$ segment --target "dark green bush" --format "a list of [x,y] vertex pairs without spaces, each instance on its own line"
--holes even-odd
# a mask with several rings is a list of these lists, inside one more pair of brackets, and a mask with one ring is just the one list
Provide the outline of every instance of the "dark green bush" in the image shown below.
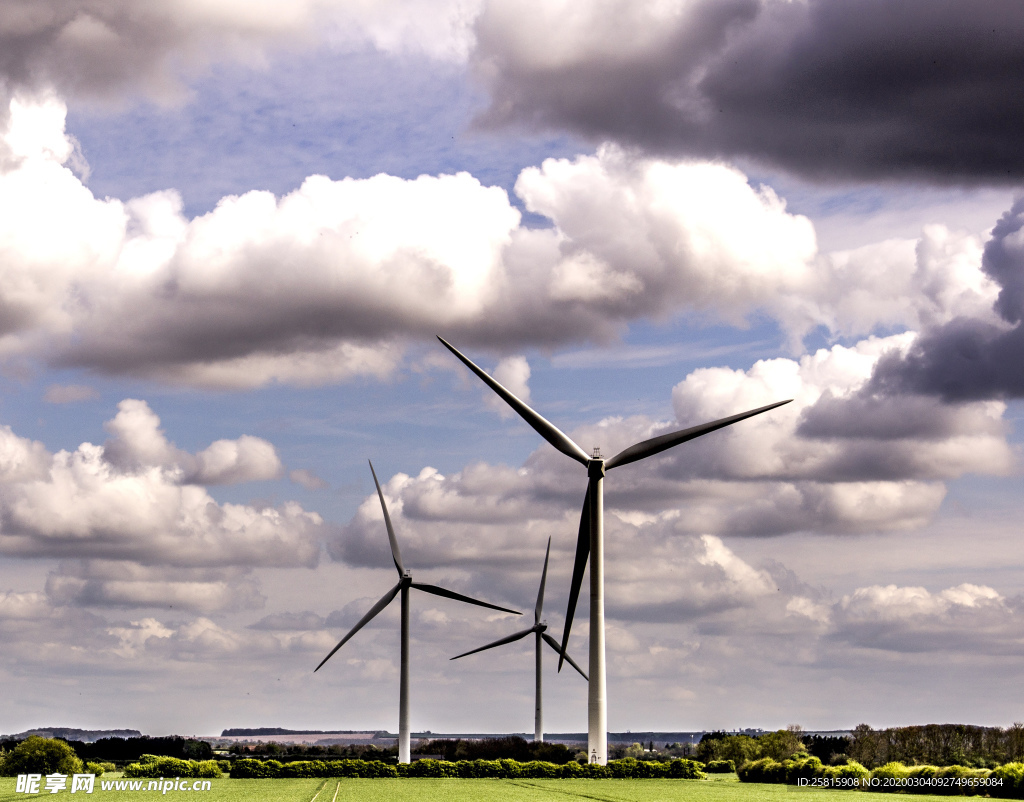
[[93,774],[97,777],[101,776],[105,771],[105,766],[102,764],[94,762],[85,762],[84,772]]
[[760,759],[743,763],[737,770],[737,774],[739,779],[744,782],[752,782],[754,783],[771,782],[766,778],[769,765],[777,763],[772,758],[762,758]]
[[[666,763],[625,758],[606,765],[570,763],[559,765],[543,761],[518,762],[510,759],[462,761],[451,762],[432,759],[423,759],[410,764],[391,765],[380,761],[366,761],[357,759],[296,761],[283,764],[274,760],[239,759],[232,765],[231,776],[237,778],[395,777],[512,778],[648,778],[667,777],[679,779],[700,779],[705,777],[698,762],[679,759]],[[185,774],[178,771],[159,771],[172,767],[164,762],[174,758],[162,758],[155,764],[133,764],[125,776],[140,777],[205,776],[201,774]],[[207,761],[194,765],[193,771],[201,771],[200,767],[210,763],[216,768],[216,761]]]
[[865,788],[870,781],[871,773],[854,759],[841,766],[825,766],[820,775],[832,779],[837,789],[850,789]]
[[326,776],[357,778],[365,777],[367,773],[367,761],[360,759],[341,759],[343,760],[330,761],[326,764],[328,773]]
[[451,762],[431,759],[423,759],[410,764],[407,772],[407,776],[412,777],[424,777],[433,778],[454,777],[458,776],[457,773],[456,764]]
[[501,777],[508,778],[514,778],[522,776],[522,764],[515,760],[506,758],[503,758],[496,761],[500,766],[502,773]]
[[767,782],[786,784],[787,776],[792,765],[790,761],[781,761],[770,759],[772,761],[767,764],[765,769]]
[[558,776],[561,778],[569,778],[567,779],[583,777],[583,766],[586,764],[581,764],[577,762],[571,762],[561,766]]
[[1015,762],[1002,765],[992,770],[990,778],[998,782],[989,787],[988,791],[991,796],[1005,798],[1024,798],[1024,763]]
[[231,769],[231,760],[219,759],[217,762],[222,772],[229,773]]
[[736,771],[735,761],[728,759],[727,759],[709,761],[705,766],[704,771],[708,773],[731,773]]
[[558,778],[561,766],[550,762],[537,760],[523,763],[519,765],[519,776],[526,778]]
[[582,772],[580,776],[585,778],[596,779],[610,778],[614,775],[608,765],[601,765],[597,763],[589,763],[581,766]]
[[497,761],[491,760],[478,759],[476,760],[467,760],[457,761],[456,766],[457,776],[468,779],[479,778],[497,777],[500,776],[500,768]]
[[327,764],[322,761],[316,760],[311,761],[292,761],[282,765],[280,776],[287,778],[313,778],[329,776],[327,772]]
[[910,777],[910,769],[901,762],[891,762],[876,768],[871,773],[872,779],[889,780],[904,780]]
[[706,777],[702,770],[705,766],[699,762],[691,760],[678,758],[673,760],[669,763],[666,776],[675,779],[705,779]]
[[196,772],[194,776],[200,778],[219,778],[223,775],[218,761],[212,760],[196,761]]
[[282,765],[279,761],[273,760],[264,761],[248,758],[236,760],[231,769],[231,778],[238,778],[253,779],[274,778],[281,776]]
[[809,780],[822,775],[824,767],[819,758],[806,756],[804,758],[788,760],[783,762],[786,767],[786,782],[789,784],[798,784],[801,779]]
[[747,782],[770,783],[786,783],[787,765],[770,757],[766,757],[743,764],[737,771],[740,780]]
[[39,736],[29,736],[4,757],[0,772],[8,776],[26,773],[50,774],[54,773],[71,774],[83,772],[83,764],[72,748],[64,740],[43,738]]
[[378,760],[373,761],[365,761],[365,773],[363,776],[367,778],[396,778],[400,776],[396,766]]
[[973,795],[990,793],[988,786],[980,784],[991,776],[993,770],[985,769],[971,768],[963,766],[947,766],[938,770],[937,776],[944,779],[958,780],[963,782],[942,787],[932,792],[950,795]]
[[637,762],[634,771],[633,777],[639,779],[663,778],[668,777],[669,764],[656,761],[642,761]]
[[634,757],[626,757],[621,759],[609,761],[607,766],[614,778],[633,778],[638,762]]
[[[160,757],[152,762],[130,764],[125,769],[123,776],[133,778],[151,778],[166,777],[173,778],[177,777],[188,778],[197,777],[200,764],[194,761],[190,761],[172,757]],[[212,761],[207,761],[215,766],[216,774],[207,776],[220,776],[219,767]]]

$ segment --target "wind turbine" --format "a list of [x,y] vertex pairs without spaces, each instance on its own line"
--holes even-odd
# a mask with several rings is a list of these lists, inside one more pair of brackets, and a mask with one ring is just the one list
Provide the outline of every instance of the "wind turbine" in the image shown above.
[[592,454],[588,454],[570,438],[514,395],[445,340],[438,335],[438,340],[457,357],[548,442],[559,451],[587,467],[589,480],[580,521],[574,568],[560,651],[559,670],[566,655],[566,648],[585,569],[590,558],[590,608],[588,718],[588,750],[590,762],[607,763],[607,729],[604,600],[603,481],[607,470],[641,460],[688,441],[788,403],[793,399],[778,402],[700,425],[669,433],[636,443],[606,461],[595,446]]
[[388,606],[397,595],[401,594],[401,637],[399,725],[399,763],[410,763],[409,686],[409,625],[410,619],[409,590],[413,589],[479,606],[519,615],[519,612],[485,602],[433,585],[413,582],[410,571],[404,568],[397,540],[381,489],[371,462],[370,467],[382,508],[394,563],[400,577],[399,582],[380,599],[331,651],[315,669],[314,674],[350,639],[365,625]]
[[[542,640],[562,656],[563,652],[556,640],[546,633],[548,625],[541,620],[551,541],[549,537],[543,569],[535,607],[534,626],[449,659],[454,660],[502,645],[520,640],[535,633],[536,692],[535,690],[535,730],[534,741],[543,742],[542,685]],[[565,660],[587,680],[587,674],[565,653]]]

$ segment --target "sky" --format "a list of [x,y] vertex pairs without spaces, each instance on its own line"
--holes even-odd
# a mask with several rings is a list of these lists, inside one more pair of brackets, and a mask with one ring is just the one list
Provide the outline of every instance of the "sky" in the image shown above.
[[[1021,540],[1024,365],[1024,14],[1016,0],[385,0],[174,0],[9,0],[0,7],[0,644],[0,733],[50,725],[204,735],[232,726],[396,731],[399,612],[389,607],[316,673],[312,669],[396,580],[368,461],[372,459],[413,578],[531,613],[548,540],[552,540],[544,619],[560,635],[585,484],[584,472],[512,414],[434,338],[443,335],[585,448],[611,454],[647,438],[788,398],[793,403],[610,474],[605,484],[609,729],[620,731],[802,726],[809,730],[951,722],[1005,726],[1024,719],[1024,545]],[[452,662],[448,659],[525,626],[518,617],[417,593],[412,600],[412,728],[437,732],[531,732],[534,683],[530,640]],[[586,683],[545,655],[546,730],[586,731]],[[585,597],[568,648],[579,662],[588,654]]]

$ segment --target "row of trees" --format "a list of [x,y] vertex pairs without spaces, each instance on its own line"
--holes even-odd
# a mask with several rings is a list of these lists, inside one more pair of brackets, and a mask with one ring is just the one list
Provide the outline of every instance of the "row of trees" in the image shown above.
[[562,765],[574,760],[575,754],[565,745],[558,743],[527,741],[518,735],[500,738],[478,739],[438,739],[422,741],[412,750],[414,755],[427,755],[436,756],[446,761],[511,759],[520,762],[540,761]]
[[961,765],[938,766],[930,765],[907,766],[899,762],[891,762],[870,770],[855,760],[840,766],[826,766],[817,758],[801,754],[781,762],[766,758],[748,763],[738,769],[739,779],[744,782],[801,784],[826,787],[838,790],[852,790],[964,796],[975,795],[1024,800],[1024,763],[1006,763],[994,769],[965,767]]
[[694,757],[701,762],[732,760],[736,766],[766,758],[781,761],[803,751],[827,764],[842,765],[851,760],[871,769],[893,762],[909,765],[960,766],[983,768],[1024,760],[1024,724],[1016,723],[1007,728],[947,724],[899,727],[876,730],[865,724],[858,725],[849,737],[805,735],[798,726],[758,736],[732,735],[722,732],[706,733],[694,751]]
[[709,763],[713,761],[732,761],[736,766],[766,757],[781,761],[805,750],[801,728],[794,726],[754,737],[746,735],[730,735],[724,732],[705,733],[694,752],[694,758],[703,763]]
[[172,757],[184,760],[210,760],[213,756],[212,747],[208,742],[180,736],[158,737],[143,736],[126,738],[113,737],[100,739],[94,742],[85,742],[72,740],[68,742],[78,756],[84,760],[101,761],[112,761],[120,763],[139,761],[143,755],[152,755]]
[[92,773],[98,776],[104,774],[105,766],[101,764],[83,761],[68,743],[59,739],[51,739],[33,735],[18,743],[9,751],[0,749],[0,775],[7,776],[32,773],[49,774],[58,773],[68,775],[79,773]]
[[1016,723],[1007,728],[947,724],[889,728],[876,731],[864,723],[854,729],[847,752],[850,758],[872,769],[896,761],[907,765],[962,766],[993,768],[998,765],[1024,760],[1024,724]]
[[397,759],[397,747],[384,747],[374,744],[332,744],[328,745],[293,743],[287,744],[272,742],[245,743],[237,742],[227,747],[230,754],[242,757],[271,757],[291,759],[327,757],[372,760],[385,760],[390,757]]

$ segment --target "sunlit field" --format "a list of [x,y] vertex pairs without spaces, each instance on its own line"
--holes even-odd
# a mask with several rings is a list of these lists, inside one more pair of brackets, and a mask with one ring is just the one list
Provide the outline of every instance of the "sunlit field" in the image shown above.
[[[841,802],[860,792],[801,788],[779,784],[740,783],[734,775],[720,775],[708,780],[669,780],[653,779],[631,780],[557,780],[535,779],[511,780],[483,779],[285,779],[267,780],[225,779],[213,780],[211,790],[206,792],[102,791],[98,783],[91,798],[101,797],[104,802],[141,802],[147,798],[160,797],[170,800],[190,799],[199,802],[314,802],[464,802],[510,802],[565,799],[598,800],[605,802],[759,802],[795,802],[793,795],[806,797],[808,802]],[[0,778],[0,802],[55,797],[51,794],[28,795],[15,793],[15,777]],[[936,796],[914,795],[914,799],[923,802],[938,800]],[[872,799],[890,795],[872,794]],[[70,793],[62,790],[60,798]]]

